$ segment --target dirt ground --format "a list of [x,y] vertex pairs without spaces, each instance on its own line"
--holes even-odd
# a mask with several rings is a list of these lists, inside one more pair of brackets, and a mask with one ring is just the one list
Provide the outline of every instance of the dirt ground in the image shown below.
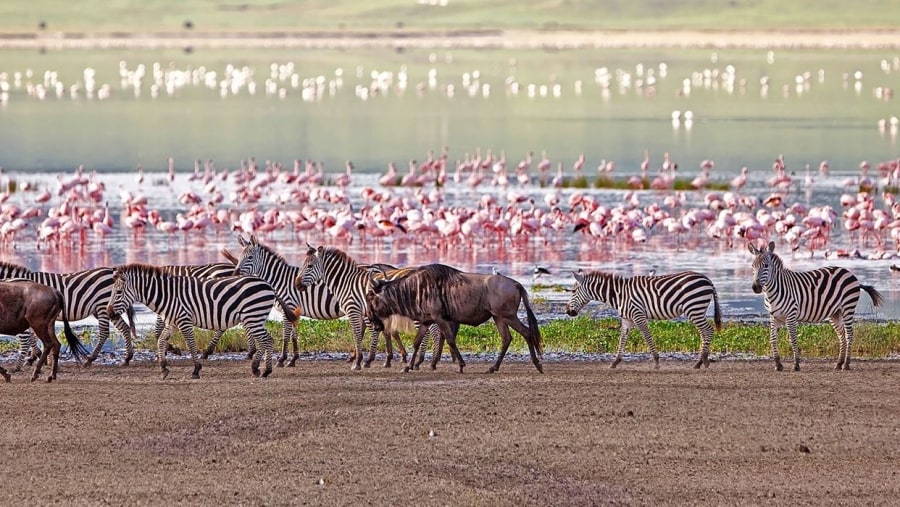
[[644,504],[895,504],[900,495],[900,362],[859,361],[852,372],[833,372],[829,363],[806,361],[802,373],[774,372],[770,361],[724,361],[698,372],[682,361],[665,361],[658,372],[648,362],[624,363],[617,371],[600,362],[546,362],[543,376],[522,360],[506,361],[499,374],[486,375],[487,360],[473,359],[462,376],[447,362],[434,371],[402,373],[396,368],[353,372],[341,361],[303,361],[295,368],[277,369],[270,379],[252,379],[248,362],[207,361],[199,381],[189,380],[191,368],[185,361],[173,361],[169,378],[160,381],[156,365],[78,367],[64,362],[57,383],[28,382],[29,374],[17,373],[10,384],[0,384],[2,419],[0,505],[180,503],[194,505],[375,504],[477,505]]

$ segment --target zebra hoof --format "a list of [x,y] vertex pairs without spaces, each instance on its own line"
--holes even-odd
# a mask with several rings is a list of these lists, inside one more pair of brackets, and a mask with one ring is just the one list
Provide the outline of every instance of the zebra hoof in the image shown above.
[[410,371],[410,367],[409,366],[405,366],[402,370],[403,373],[408,373]]
[[367,361],[363,363],[363,367],[366,368],[370,368],[371,366],[371,362],[369,361]]
[[284,360],[279,360],[276,362],[276,366],[280,368],[284,367],[285,365],[285,364]]
[[54,379],[55,378],[51,375],[47,377],[46,382],[47,383],[52,383]]
[[288,364],[287,367],[291,368],[296,367],[296,359],[292,359]]
[[90,367],[96,358],[97,357],[88,357],[83,364],[84,367],[86,368]]
[[781,363],[777,363],[775,369],[777,371],[783,371],[783,365]]
[[10,383],[11,381],[11,375],[10,375],[7,373],[3,373],[2,375],[6,383]]
[[262,374],[262,378],[266,378],[270,375],[272,374],[272,368],[268,368],[264,370]]
[[260,367],[259,369],[260,362],[255,360],[251,363],[251,371],[253,376],[255,377],[259,377],[260,375]]
[[169,373],[169,371],[167,368],[163,368],[161,371],[161,379],[166,379]]
[[488,370],[484,373],[488,374],[492,374],[496,372],[497,371],[494,366],[492,366],[488,368]]
[[794,373],[795,372],[799,372],[800,370],[800,366],[799,364],[795,364],[793,368]]

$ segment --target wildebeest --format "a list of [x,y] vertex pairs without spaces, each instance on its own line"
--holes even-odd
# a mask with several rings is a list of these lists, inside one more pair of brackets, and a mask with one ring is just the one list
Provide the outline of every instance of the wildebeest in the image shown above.
[[[527,293],[521,284],[505,276],[469,273],[441,264],[431,264],[409,270],[408,276],[390,280],[377,279],[373,273],[370,279],[370,286],[366,293],[367,315],[377,330],[383,328],[383,319],[396,314],[410,318],[420,324],[407,370],[414,365],[421,341],[430,324],[437,324],[443,337],[459,360],[459,371],[462,372],[465,365],[455,343],[456,334],[453,323],[477,326],[493,317],[502,340],[502,347],[496,362],[489,368],[488,373],[497,372],[512,340],[509,326],[524,337],[528,345],[532,361],[538,371],[543,372],[540,358],[542,345],[540,332],[536,318],[530,306]],[[517,313],[522,301],[526,310],[528,327],[519,320]]]
[[[55,334],[55,322],[64,305],[63,296],[59,291],[48,286],[26,280],[5,280],[0,283],[0,334],[16,335],[31,328],[36,336],[41,339],[43,346],[42,352],[34,367],[32,381],[37,380],[43,366],[48,360],[48,356],[52,354],[51,374],[47,378],[48,383],[57,378],[58,366],[61,345]],[[68,320],[63,319],[66,340],[76,360],[86,351],[70,326]],[[0,366],[0,374],[9,383],[10,375]]]

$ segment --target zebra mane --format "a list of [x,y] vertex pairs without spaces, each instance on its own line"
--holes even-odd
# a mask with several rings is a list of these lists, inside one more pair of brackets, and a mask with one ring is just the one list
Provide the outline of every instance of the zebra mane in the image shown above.
[[586,273],[586,277],[593,279],[601,279],[607,281],[621,280],[626,278],[622,276],[614,273],[598,270],[594,270]]
[[273,257],[279,261],[285,264],[289,264],[282,254],[279,253],[267,245],[258,242],[254,245],[267,255]]
[[331,258],[342,264],[350,265],[356,267],[361,267],[361,265],[347,253],[336,247],[324,247],[322,254],[324,260]]
[[30,269],[22,265],[4,261],[0,261],[0,269],[17,270],[23,270],[26,272],[32,272]]
[[154,275],[158,276],[161,275],[166,275],[165,271],[160,267],[148,264],[140,263],[130,263],[132,264],[120,265],[115,268],[115,272],[123,272]]

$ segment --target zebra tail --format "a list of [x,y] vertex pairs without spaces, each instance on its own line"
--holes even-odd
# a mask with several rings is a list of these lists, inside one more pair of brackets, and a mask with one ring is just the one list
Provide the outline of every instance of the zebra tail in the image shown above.
[[884,301],[884,297],[874,286],[866,285],[861,285],[861,288],[867,292],[871,298],[875,307],[878,307],[882,305]]
[[538,356],[542,358],[542,338],[537,320],[535,315],[531,308],[527,292],[522,284],[518,284],[518,290],[523,300],[526,311],[529,331],[527,336],[525,337],[529,344],[533,345]]
[[717,291],[713,290],[714,315],[714,321],[717,331],[721,331],[722,327],[722,317],[721,310],[718,297],[717,295]]
[[284,314],[288,321],[292,323],[296,323],[299,318],[298,314],[293,311],[289,310],[288,306],[280,297],[276,297],[277,302],[281,307]]

